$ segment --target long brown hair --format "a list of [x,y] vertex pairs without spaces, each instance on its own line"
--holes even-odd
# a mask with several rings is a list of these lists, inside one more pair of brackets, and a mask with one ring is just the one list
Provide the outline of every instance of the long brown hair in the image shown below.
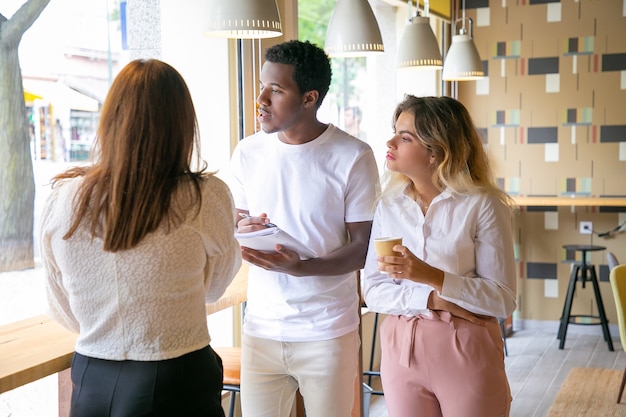
[[[155,230],[165,218],[169,227],[182,221],[188,208],[173,204],[172,196],[182,182],[186,183],[191,197],[181,199],[200,209],[200,183],[205,167],[200,165],[197,119],[189,90],[182,76],[170,65],[155,59],[143,60],[134,60],[123,68],[112,83],[101,112],[91,166],[73,168],[55,177],[52,184],[65,179],[82,176],[83,180],[74,199],[71,227],[63,238],[69,239],[84,221],[93,237],[101,237],[104,242],[104,250],[113,252],[133,248],[149,233]],[[193,173],[190,166],[195,154],[198,171]]]

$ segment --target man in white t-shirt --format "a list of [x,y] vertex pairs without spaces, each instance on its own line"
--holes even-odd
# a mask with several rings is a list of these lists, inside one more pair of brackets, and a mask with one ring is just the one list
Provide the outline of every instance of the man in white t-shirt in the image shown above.
[[307,417],[348,417],[352,411],[360,341],[358,334],[359,319],[356,271],[363,267],[368,245],[379,178],[373,152],[368,145],[330,124],[324,124],[317,120],[317,111],[329,89],[331,74],[329,59],[322,49],[308,42],[290,41],[268,48],[260,77],[261,91],[258,99],[258,120],[263,130],[242,140],[233,153],[231,188],[238,213],[253,216],[238,220],[238,233],[263,229],[271,221],[317,253],[319,257],[304,260],[296,253],[278,245],[275,252],[267,253],[242,247],[243,259],[252,265],[248,280],[248,299],[245,317],[242,349],[241,396],[243,417],[288,417],[298,388],[303,396]]

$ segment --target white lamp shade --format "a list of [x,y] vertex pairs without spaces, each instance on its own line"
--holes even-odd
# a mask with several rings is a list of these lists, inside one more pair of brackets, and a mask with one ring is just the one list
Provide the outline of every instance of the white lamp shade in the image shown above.
[[380,53],[384,52],[384,47],[379,27],[377,21],[368,1],[369,0],[338,0],[330,20],[326,35],[325,44],[325,50],[328,55],[334,57],[348,57],[363,56],[373,53]]
[[473,40],[466,34],[461,34],[453,36],[452,42],[447,54],[442,73],[442,79],[446,81],[460,81],[475,80],[484,78],[484,74],[483,65]]
[[397,64],[399,68],[412,67],[423,69],[441,69],[443,64],[442,57],[436,38],[430,25],[429,18],[424,16],[414,16],[406,27],[399,44],[397,59]]
[[268,38],[282,36],[282,26],[276,0],[206,0],[208,14],[207,18],[208,22],[206,33],[209,35],[230,38],[250,39],[255,38]]

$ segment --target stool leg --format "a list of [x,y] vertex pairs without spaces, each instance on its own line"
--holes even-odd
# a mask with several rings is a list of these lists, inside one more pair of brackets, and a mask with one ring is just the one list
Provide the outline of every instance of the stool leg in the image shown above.
[[[563,320],[566,314],[566,309],[567,303],[565,302],[563,306],[562,314],[561,315],[559,328],[557,334],[557,339],[560,340],[564,325]],[[567,295],[568,295],[572,280],[573,278],[575,281],[577,275],[578,267],[577,265],[573,265],[571,274],[570,275],[570,279],[568,283],[568,292],[566,295],[565,301],[567,301]]]
[[376,312],[374,318],[372,336],[371,351],[369,364],[368,381],[368,385],[371,386],[371,382],[373,374],[374,374],[373,367],[375,354],[376,338],[378,323],[379,314],[380,313]]
[[234,415],[235,406],[236,402],[236,391],[231,391],[230,396],[229,416],[229,417],[233,417]]
[[594,266],[590,266],[590,275],[593,287],[599,314],[602,328],[604,336],[604,338],[608,345],[609,351],[614,351],[613,347],[612,340],[608,326],[608,321],[605,312],[601,295],[597,278]]
[[[372,335],[371,350],[370,358],[369,363],[369,370],[364,371],[363,374],[368,376],[367,383],[368,387],[371,387],[372,376],[380,376],[380,371],[373,371],[375,353],[376,339],[378,324],[379,314],[380,313],[376,312],[374,318]],[[370,393],[373,395],[384,395],[382,391],[374,390]]]
[[224,384],[223,386],[223,390],[228,391],[229,391],[230,394],[229,409],[228,417],[233,417],[235,412],[236,398],[236,394],[241,391],[240,390],[240,386],[239,385],[229,384]]
[[508,356],[508,351],[506,337],[506,333],[504,325],[504,319],[498,318],[498,321],[500,326],[502,338],[504,346],[505,357],[506,356]]
[[576,284],[579,268],[580,270],[580,265],[575,265],[573,269],[571,274],[567,293],[560,325],[559,327],[558,338],[560,341],[559,345],[559,349],[563,349],[565,341],[567,329],[569,322],[570,318],[573,299],[575,291]]

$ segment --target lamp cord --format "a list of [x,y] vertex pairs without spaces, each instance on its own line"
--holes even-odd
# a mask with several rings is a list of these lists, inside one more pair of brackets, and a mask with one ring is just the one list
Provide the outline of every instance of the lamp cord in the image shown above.
[[[407,0],[408,6],[408,23],[412,22],[413,17],[412,9],[413,1],[411,0]],[[423,16],[428,18],[429,14],[429,0],[424,0],[424,11]],[[420,15],[419,10],[419,2],[417,2],[416,9],[417,9],[415,17]]]
[[462,0],[462,26],[461,31],[462,29],[462,34],[465,34],[465,0]]
[[609,236],[614,233],[620,231],[620,229],[626,225],[626,221],[619,225],[615,228],[609,231],[602,233],[598,233],[598,237],[605,237]]

